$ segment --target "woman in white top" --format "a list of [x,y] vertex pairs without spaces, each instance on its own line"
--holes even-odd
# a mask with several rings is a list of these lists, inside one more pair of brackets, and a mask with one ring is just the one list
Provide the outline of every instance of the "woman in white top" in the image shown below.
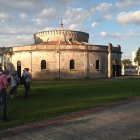
[[17,75],[17,71],[13,71],[11,76],[10,77],[10,89],[9,94],[12,96],[10,97],[14,97],[14,95],[17,95],[17,88],[19,84],[18,76]]

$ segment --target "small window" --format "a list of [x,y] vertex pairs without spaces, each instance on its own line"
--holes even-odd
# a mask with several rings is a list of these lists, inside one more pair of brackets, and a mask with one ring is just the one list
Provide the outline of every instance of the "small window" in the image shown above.
[[99,60],[96,60],[96,69],[99,69]]
[[73,69],[75,69],[74,62],[74,60],[70,60],[70,70]]
[[41,62],[41,70],[44,69],[46,69],[46,62],[47,61],[43,60]]

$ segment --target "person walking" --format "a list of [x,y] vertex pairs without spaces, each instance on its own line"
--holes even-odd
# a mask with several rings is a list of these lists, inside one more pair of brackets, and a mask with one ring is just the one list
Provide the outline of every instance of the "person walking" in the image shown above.
[[10,77],[11,81],[10,79],[10,89],[9,94],[10,94],[12,98],[17,95],[17,89],[19,84],[19,80],[17,75],[17,71],[13,71]]
[[7,82],[7,77],[5,73],[4,73],[2,69],[0,69],[0,102],[1,112],[0,117],[2,118],[0,118],[2,121],[6,121],[7,119],[7,113],[6,115],[7,109],[7,92],[6,91],[8,83]]
[[29,73],[29,68],[25,68],[23,72],[22,77],[24,82],[23,86],[24,84],[25,93],[24,98],[27,98],[29,95],[31,82],[32,80],[32,76],[30,72]]

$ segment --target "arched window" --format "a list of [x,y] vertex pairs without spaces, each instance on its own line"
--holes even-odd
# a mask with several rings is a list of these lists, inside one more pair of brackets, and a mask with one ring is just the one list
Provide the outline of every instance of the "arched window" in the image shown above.
[[19,61],[17,61],[17,71],[18,77],[21,77],[21,62]]
[[41,70],[44,69],[46,69],[46,62],[47,61],[43,60],[41,62]]
[[74,60],[70,60],[70,69],[75,69]]
[[96,69],[99,69],[99,60],[96,60]]

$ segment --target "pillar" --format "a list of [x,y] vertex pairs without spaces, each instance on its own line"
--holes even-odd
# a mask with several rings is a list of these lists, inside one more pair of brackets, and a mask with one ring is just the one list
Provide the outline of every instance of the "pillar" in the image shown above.
[[108,78],[111,78],[112,74],[112,68],[111,55],[112,44],[110,42],[108,45]]

